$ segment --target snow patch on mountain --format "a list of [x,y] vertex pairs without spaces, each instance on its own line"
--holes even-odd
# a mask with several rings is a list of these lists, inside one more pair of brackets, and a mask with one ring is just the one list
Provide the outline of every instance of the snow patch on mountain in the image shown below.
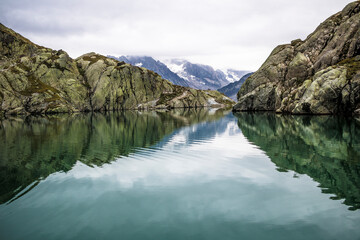
[[163,60],[163,62],[171,71],[175,73],[180,77],[189,82],[190,82],[191,78],[191,76],[190,76],[186,73],[185,68],[185,62],[180,60],[174,59],[166,59],[168,60]]
[[243,71],[231,69],[223,68],[218,70],[222,71],[225,75],[227,80],[231,83],[238,81],[245,75],[251,72],[249,71]]
[[140,67],[146,68],[153,71],[157,73],[163,78],[168,80],[173,83],[177,85],[188,87],[189,87],[189,84],[182,78],[172,71],[163,63],[149,56],[122,56],[118,57],[110,56],[109,57]]
[[218,89],[233,82],[240,80],[242,76],[249,72],[247,71],[240,71],[232,69],[226,69],[216,70],[211,66],[200,64],[195,64],[183,59],[177,59],[157,60],[149,56],[122,56],[118,57],[108,56],[113,58],[139,67],[143,67],[151,70],[159,74],[159,75],[175,84],[192,88],[205,90],[209,89],[214,90]]
[[229,82],[225,77],[224,73],[218,70],[214,70],[211,66],[199,64],[193,64],[186,60],[180,59],[168,59],[163,61],[167,66],[171,70],[179,76],[184,79],[188,82],[190,87],[198,89],[210,89],[214,90],[220,87],[228,84]]

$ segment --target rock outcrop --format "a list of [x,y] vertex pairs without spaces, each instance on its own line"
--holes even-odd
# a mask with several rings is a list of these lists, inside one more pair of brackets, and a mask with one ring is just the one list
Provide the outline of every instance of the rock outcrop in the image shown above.
[[86,54],[76,59],[72,59],[67,53],[61,50],[57,51],[36,45],[20,35],[0,24],[0,114],[47,114],[64,112],[105,111],[128,109],[169,108],[183,107],[222,106],[233,105],[232,100],[216,91],[200,91],[185,87],[174,85],[152,71],[114,60],[95,53]]
[[281,113],[304,114],[347,114],[360,113],[360,0],[347,5],[342,11],[332,16],[325,21],[311,34],[303,41],[299,39],[293,41],[289,44],[276,47],[265,62],[242,86],[237,95],[238,103],[233,107],[234,111],[275,111]]

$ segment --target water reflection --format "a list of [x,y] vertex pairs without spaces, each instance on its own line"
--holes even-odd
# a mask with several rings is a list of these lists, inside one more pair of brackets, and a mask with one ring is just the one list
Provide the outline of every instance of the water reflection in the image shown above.
[[[323,193],[331,193],[336,195],[330,199],[345,199],[344,204],[350,206],[349,210],[355,210],[360,208],[360,122],[355,119],[350,119],[331,116],[282,116],[266,113],[262,114],[242,113],[236,113],[235,115],[238,119],[238,125],[247,139],[260,147],[268,155],[278,168],[278,171],[283,171],[292,170],[300,174],[306,174],[319,183]],[[295,173],[294,177],[298,177]]]
[[[332,200],[317,187],[319,181],[328,191],[344,193],[346,200],[355,198],[350,206],[358,207],[358,143],[356,139],[357,125],[353,122],[347,123],[340,119],[313,118],[242,114],[235,116],[231,113],[203,109],[165,112],[133,112],[42,118],[28,118],[24,120],[8,120],[1,123],[1,147],[5,146],[0,156],[1,191],[4,203],[9,199],[17,199],[9,204],[0,204],[0,239],[215,239],[344,239],[353,239],[360,235],[360,211],[348,211],[347,206]],[[340,124],[342,130],[328,130]]]
[[60,115],[48,117],[28,117],[24,119],[7,119],[0,122],[0,144],[1,148],[0,155],[0,203],[4,203],[10,200],[14,200],[31,190],[43,179],[55,172],[66,172],[72,169],[76,162],[80,161],[89,166],[100,166],[122,156],[126,156],[141,149],[154,145],[180,127],[201,122],[216,120],[224,116],[224,110],[193,109],[149,112],[128,111],[119,113],[96,114]]

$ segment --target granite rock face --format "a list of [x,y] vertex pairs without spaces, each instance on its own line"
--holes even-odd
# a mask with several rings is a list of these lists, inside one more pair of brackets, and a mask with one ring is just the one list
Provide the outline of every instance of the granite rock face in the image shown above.
[[47,114],[65,112],[104,111],[130,109],[191,107],[214,106],[229,106],[233,104],[232,100],[216,91],[200,91],[175,85],[163,79],[157,74],[149,70],[114,60],[95,53],[86,54],[76,59],[72,59],[67,53],[61,50],[57,51],[36,45],[20,35],[0,24],[0,115],[7,114]]
[[238,103],[233,107],[234,111],[274,111],[282,113],[303,114],[351,114],[360,112],[360,2],[356,1],[347,5],[342,11],[332,16],[325,21],[311,34],[304,41],[297,39],[288,44],[276,47],[259,70],[246,80],[237,94]]

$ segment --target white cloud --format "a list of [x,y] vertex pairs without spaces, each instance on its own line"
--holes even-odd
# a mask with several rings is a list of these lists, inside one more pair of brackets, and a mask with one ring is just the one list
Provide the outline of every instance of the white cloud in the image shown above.
[[297,1],[275,0],[271,1],[259,0],[225,0],[221,1],[207,0],[158,0],[148,1],[144,0],[100,1],[52,1],[38,0],[28,1],[24,0],[20,1],[4,0],[0,6],[0,21],[39,44],[56,49],[65,49],[73,58],[90,51],[114,55],[148,55],[158,58],[185,58],[199,63],[210,64],[216,68],[230,67],[237,69],[257,70],[276,45],[286,43],[297,38],[304,38],[329,16],[341,10],[351,0],[311,0]]

